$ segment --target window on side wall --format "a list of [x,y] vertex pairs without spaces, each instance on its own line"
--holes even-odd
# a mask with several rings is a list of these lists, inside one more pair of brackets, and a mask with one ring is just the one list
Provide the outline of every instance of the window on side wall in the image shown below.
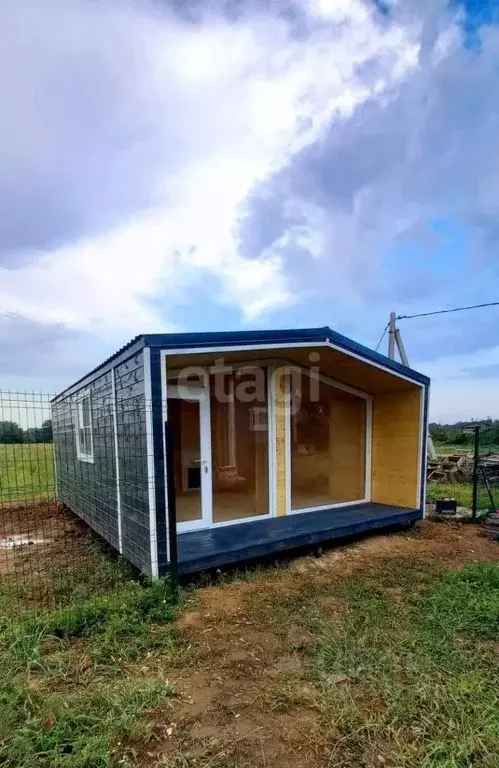
[[79,460],[93,463],[94,460],[93,449],[92,419],[91,396],[88,392],[78,398],[76,412],[76,434],[77,456]]

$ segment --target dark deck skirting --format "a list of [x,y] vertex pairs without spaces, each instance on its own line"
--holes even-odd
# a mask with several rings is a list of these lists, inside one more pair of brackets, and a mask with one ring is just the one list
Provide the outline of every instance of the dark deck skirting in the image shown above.
[[301,513],[286,516],[224,526],[199,531],[180,533],[178,537],[179,572],[185,574],[193,573],[310,545],[315,545],[374,530],[411,522],[423,517],[422,510],[371,503],[365,503],[348,507]]

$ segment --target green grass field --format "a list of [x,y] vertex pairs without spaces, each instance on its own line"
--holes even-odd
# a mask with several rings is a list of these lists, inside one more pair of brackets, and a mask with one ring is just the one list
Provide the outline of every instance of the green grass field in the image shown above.
[[0,502],[11,502],[38,499],[50,499],[55,497],[55,486],[53,452],[52,444],[4,444],[0,445]]
[[[433,502],[439,499],[450,498],[456,499],[458,506],[471,508],[472,504],[472,483],[455,483],[428,482],[426,496],[427,502]],[[482,501],[482,492],[478,500]]]
[[[458,453],[472,453],[474,449],[472,444],[467,445],[459,444],[440,443],[434,440],[434,446],[438,454],[443,456]],[[499,445],[495,444],[490,444],[480,443],[480,454],[495,453],[499,453]]]
[[[473,487],[471,482],[463,483],[454,483],[428,482],[427,487],[426,499],[428,503],[436,501],[438,499],[451,498],[456,499],[458,506],[472,508]],[[478,503],[478,510],[488,510],[491,506],[490,498],[484,484],[479,482],[477,495]],[[492,486],[491,488],[496,508],[499,507],[499,488]]]

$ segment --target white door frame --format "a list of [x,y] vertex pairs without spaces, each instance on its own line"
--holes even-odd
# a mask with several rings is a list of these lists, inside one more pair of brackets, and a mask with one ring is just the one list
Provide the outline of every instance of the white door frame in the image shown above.
[[199,403],[200,451],[201,486],[200,490],[201,500],[201,519],[177,523],[177,532],[191,531],[210,527],[213,523],[212,473],[211,444],[210,405],[209,389],[205,387],[184,387],[168,386],[168,398],[194,402]]
[[[208,472],[203,473],[207,488],[202,487],[202,502],[203,508],[201,520],[184,523],[177,523],[177,529],[178,533],[207,528],[216,528],[265,520],[276,516],[276,469],[275,412],[276,408],[273,375],[273,364],[270,360],[234,364],[234,369],[258,366],[265,367],[267,371],[268,423],[268,463],[269,469],[268,486],[269,508],[269,514],[226,521],[214,522],[213,517],[213,471],[211,445],[211,428],[210,397],[208,368],[204,369],[205,385],[177,386],[169,383],[168,378],[173,376],[178,372],[167,369],[167,352],[162,349],[161,354],[163,420],[168,421],[168,408],[167,403],[169,398],[198,400],[203,398],[207,400],[206,415],[201,419],[205,426],[201,428],[206,430],[206,455],[208,459]],[[166,507],[168,509],[166,455],[166,445],[164,441],[165,455],[165,493]],[[200,402],[200,412],[204,407]]]

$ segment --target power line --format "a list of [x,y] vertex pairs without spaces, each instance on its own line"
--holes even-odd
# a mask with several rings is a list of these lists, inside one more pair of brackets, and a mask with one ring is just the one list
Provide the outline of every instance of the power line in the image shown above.
[[376,353],[377,352],[384,338],[389,326],[389,323],[387,323],[380,339],[375,349]]
[[[411,319],[438,315],[475,309],[490,307],[495,306],[499,306],[499,301],[497,302],[491,302],[487,303],[461,307],[430,312],[414,314],[415,315],[399,315],[395,318],[398,320],[405,319]],[[389,321],[383,331],[383,332],[375,349],[376,352],[381,345],[388,329],[390,325]]]
[[499,306],[499,301],[497,302],[493,302],[475,305],[442,310],[432,312],[422,313],[411,315],[398,315],[396,319],[398,320],[403,319],[410,319],[438,315],[442,314],[462,311],[482,308],[494,306]]

